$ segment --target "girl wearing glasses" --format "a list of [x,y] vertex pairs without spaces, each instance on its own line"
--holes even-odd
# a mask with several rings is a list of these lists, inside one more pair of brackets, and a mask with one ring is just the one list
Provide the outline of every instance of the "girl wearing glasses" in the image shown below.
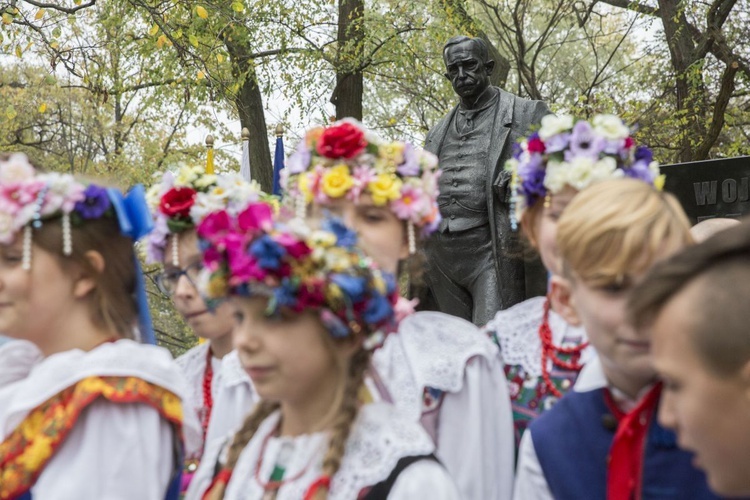
[[[249,202],[258,200],[262,194],[257,183],[247,183],[237,174],[218,175],[206,174],[201,167],[184,166],[175,174],[168,171],[163,174],[160,182],[149,189],[147,197],[155,228],[147,240],[147,258],[149,262],[164,264],[163,272],[156,278],[160,290],[171,298],[175,307],[198,337],[204,340],[177,359],[191,389],[191,405],[198,414],[202,426],[204,445],[215,435],[223,437],[237,426],[256,400],[250,381],[242,371],[236,356],[227,356],[232,350],[233,309],[227,302],[207,303],[195,287],[202,265],[195,228],[210,211],[225,209],[232,213]],[[200,453],[189,457],[186,463],[186,486],[200,459]]]

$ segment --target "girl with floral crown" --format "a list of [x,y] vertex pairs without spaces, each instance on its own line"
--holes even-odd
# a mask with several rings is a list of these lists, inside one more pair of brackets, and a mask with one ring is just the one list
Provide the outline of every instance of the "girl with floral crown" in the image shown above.
[[[161,291],[172,298],[175,307],[202,342],[177,359],[191,390],[191,406],[198,414],[203,430],[204,443],[216,436],[223,439],[227,433],[236,429],[257,399],[250,381],[240,366],[236,353],[232,354],[233,308],[227,303],[207,303],[195,287],[203,265],[195,229],[210,212],[223,209],[234,215],[248,203],[265,196],[256,182],[247,182],[237,174],[209,174],[201,167],[182,166],[175,175],[169,171],[163,172],[160,182],[150,188],[147,195],[155,229],[147,239],[147,258],[149,262],[163,265],[163,272],[157,276],[157,283]],[[196,469],[203,447],[195,455],[187,457],[185,488]]]
[[[506,385],[497,382],[504,379],[496,346],[472,324],[456,317],[436,312],[418,312],[402,320],[396,335],[391,335],[373,357],[374,369],[368,379],[374,396],[392,402],[413,420],[421,422],[436,444],[436,454],[455,480],[463,499],[510,499],[513,479],[512,415]],[[330,212],[340,216],[346,224],[358,233],[361,248],[385,270],[394,273],[401,267],[418,268],[422,242],[438,227],[440,215],[437,203],[439,170],[435,156],[408,143],[384,141],[355,121],[345,120],[329,126],[310,129],[282,172],[287,198],[295,204],[298,216],[304,216],[310,204],[312,218]],[[402,297],[397,305],[401,316],[413,312],[413,304]]]
[[228,444],[211,441],[186,498],[191,499],[356,499],[411,499],[420,496],[452,500],[459,497],[446,471],[432,456],[435,447],[423,428],[386,403],[367,403],[363,384],[371,352],[395,326],[394,306],[398,297],[393,277],[380,271],[356,246],[356,236],[336,220],[325,220],[321,229],[311,230],[298,219],[286,224],[272,221],[272,208],[265,203],[254,203],[234,217],[224,211],[209,215],[198,227],[206,267],[202,287],[209,297],[231,296],[236,312],[235,342],[242,363],[262,400]]
[[[557,221],[563,210],[579,191],[598,181],[620,177],[631,177],[652,184],[660,181],[658,166],[648,148],[636,145],[630,130],[618,117],[611,115],[596,115],[591,121],[577,120],[570,116],[549,115],[543,118],[540,130],[517,145],[513,156],[505,166],[512,174],[513,229],[520,228],[532,247],[537,250],[550,276],[559,274],[556,240]],[[500,312],[484,328],[501,350],[513,407],[516,447],[530,422],[541,413],[551,408],[562,395],[571,389],[583,365],[593,354],[583,329],[569,325],[555,312],[556,306],[546,297],[535,297]]]
[[22,153],[0,156],[0,331],[16,340],[0,346],[0,499],[61,498],[178,498],[182,455],[198,444],[198,424],[182,413],[187,392],[180,372],[167,350],[133,341],[134,335],[153,341],[141,274],[132,243],[152,228],[141,185],[136,187],[125,197],[116,189],[79,181],[71,175],[37,172]]

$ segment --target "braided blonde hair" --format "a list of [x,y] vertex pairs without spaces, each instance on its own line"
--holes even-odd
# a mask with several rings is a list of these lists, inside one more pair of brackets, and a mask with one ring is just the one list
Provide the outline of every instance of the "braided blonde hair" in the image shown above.
[[[346,443],[360,407],[359,394],[364,382],[365,375],[370,363],[370,352],[361,347],[351,358],[349,365],[343,394],[332,429],[329,445],[323,460],[322,476],[331,478],[337,473],[345,452]],[[250,441],[263,421],[281,406],[278,402],[261,401],[254,410],[245,420],[241,428],[235,435],[229,448],[226,462],[223,469],[233,470],[241,453]],[[223,500],[226,484],[222,482],[216,482],[204,497],[210,500]],[[322,485],[314,493],[314,500],[325,500],[328,496],[328,488]]]
[[[322,476],[330,479],[335,475],[340,467],[349,435],[360,409],[359,392],[363,385],[366,372],[370,363],[370,352],[361,347],[351,359],[347,376],[344,393],[338,413],[338,417],[334,423],[328,448],[323,460]],[[314,493],[313,500],[326,500],[328,496],[328,487],[322,485]]]

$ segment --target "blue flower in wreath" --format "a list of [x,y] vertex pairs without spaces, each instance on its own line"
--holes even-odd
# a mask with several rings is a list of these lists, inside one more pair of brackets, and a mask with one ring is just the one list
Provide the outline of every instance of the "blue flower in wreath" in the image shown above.
[[249,253],[256,258],[260,267],[264,269],[279,270],[281,263],[281,258],[286,254],[286,250],[268,235],[264,235],[255,241],[250,245]]
[[363,277],[344,274],[334,274],[331,278],[331,282],[337,285],[350,299],[351,303],[356,303],[362,300],[367,287],[367,280]]

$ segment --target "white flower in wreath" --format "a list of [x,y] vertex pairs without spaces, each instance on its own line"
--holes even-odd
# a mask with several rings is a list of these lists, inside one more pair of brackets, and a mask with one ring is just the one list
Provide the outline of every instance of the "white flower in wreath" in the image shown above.
[[615,172],[617,168],[616,161],[610,157],[606,157],[594,162],[591,158],[585,157],[576,157],[571,162],[571,167],[569,171],[568,184],[580,191],[584,189],[595,182],[615,177]]
[[539,131],[539,137],[544,141],[550,137],[572,129],[573,125],[573,117],[568,115],[558,115],[548,114],[541,119],[541,127]]
[[222,197],[214,195],[210,193],[198,193],[195,198],[195,202],[190,210],[190,216],[193,222],[197,225],[210,213],[223,210],[226,206],[226,202]]
[[35,172],[26,155],[21,153],[14,153],[9,156],[7,160],[3,161],[0,170],[0,181],[4,184],[19,183],[32,178],[34,176]]
[[544,181],[544,185],[548,190],[550,192],[554,194],[560,192],[568,182],[568,174],[567,172],[570,168],[570,164],[563,162],[550,161],[547,166]]
[[630,130],[622,121],[619,117],[609,114],[603,114],[601,115],[596,115],[592,121],[594,132],[604,137],[609,140],[622,140],[627,138],[630,134]]

